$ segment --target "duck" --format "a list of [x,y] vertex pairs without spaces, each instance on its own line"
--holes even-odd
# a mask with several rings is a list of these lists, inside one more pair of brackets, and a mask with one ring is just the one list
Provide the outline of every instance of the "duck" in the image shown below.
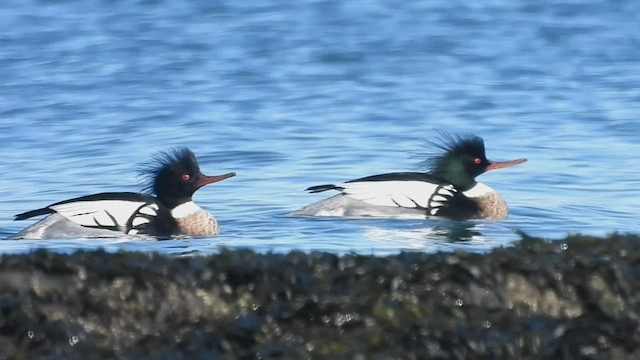
[[310,193],[322,193],[328,191],[338,191],[336,195],[306,206],[293,212],[293,216],[377,217],[408,218],[414,219],[432,218],[502,220],[508,217],[509,210],[505,199],[496,191],[487,185],[476,181],[476,177],[488,171],[510,167],[527,162],[525,158],[501,162],[488,160],[485,153],[484,139],[476,135],[456,135],[442,132],[436,140],[428,141],[427,158],[421,164],[425,171],[419,172],[394,172],[368,176],[335,184],[314,185],[305,189]]
[[195,154],[186,147],[181,147],[154,155],[150,163],[143,167],[139,174],[146,180],[142,192],[105,192],[82,196],[57,202],[41,208],[20,213],[15,216],[14,220],[25,220],[46,214],[45,218],[12,236],[11,239],[39,239],[81,237],[89,238],[98,237],[142,236],[160,237],[187,236],[208,236],[217,235],[220,231],[218,223],[214,216],[196,204],[192,198],[196,191],[206,185],[218,182],[236,176],[235,172],[212,176],[204,175],[201,171]]

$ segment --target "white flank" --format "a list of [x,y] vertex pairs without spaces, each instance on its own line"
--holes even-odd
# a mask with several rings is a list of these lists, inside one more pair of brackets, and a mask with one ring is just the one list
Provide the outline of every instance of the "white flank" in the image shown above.
[[490,193],[494,193],[496,191],[490,187],[486,185],[481,183],[477,183],[475,186],[468,190],[463,192],[464,195],[470,198],[482,197]]
[[192,201],[191,201],[184,203],[177,206],[173,209],[171,211],[171,215],[175,218],[177,219],[184,218],[193,214],[199,211],[202,211],[202,208],[201,208]]
[[436,190],[439,185],[422,181],[366,181],[364,182],[345,183],[338,185],[344,188],[343,192],[353,198],[373,205],[415,208],[419,206],[425,208],[429,207],[429,199]]
[[[50,207],[55,211],[69,220],[80,225],[87,226],[103,226],[107,227],[116,226],[125,226],[129,219],[145,202],[121,200],[96,200],[94,201],[78,201],[57,205]],[[156,204],[144,208],[152,208]]]

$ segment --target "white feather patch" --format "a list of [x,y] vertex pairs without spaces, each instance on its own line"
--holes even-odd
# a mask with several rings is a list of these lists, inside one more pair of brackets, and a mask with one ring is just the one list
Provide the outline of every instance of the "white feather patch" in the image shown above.
[[456,190],[452,185],[444,185],[444,186],[437,188],[430,200],[429,204],[430,210],[430,215],[437,215],[437,214],[441,207],[444,207],[449,198],[453,196]]
[[150,204],[146,206],[145,206],[138,211],[141,215],[142,214],[153,216],[157,216],[157,215],[159,208],[157,204]]
[[479,197],[485,196],[486,195],[490,193],[494,193],[496,191],[495,190],[488,186],[482,183],[477,183],[475,186],[468,190],[463,192],[464,195],[470,198]]
[[181,204],[177,206],[173,209],[171,211],[171,215],[175,218],[177,219],[184,218],[202,210],[199,206],[192,201],[188,201],[188,202]]
[[443,196],[439,195],[434,195],[432,198],[433,201],[438,202],[446,202],[447,200],[448,199]]
[[132,227],[136,227],[140,225],[146,224],[150,222],[150,220],[146,218],[142,217],[135,217],[132,221]]
[[[141,207],[147,203],[139,201],[115,200],[94,200],[92,201],[76,201],[57,205],[50,207],[55,211],[69,220],[80,225],[87,226],[103,226],[107,227],[120,226],[126,226],[128,220]],[[150,208],[149,205],[144,208]]]
[[429,204],[430,197],[440,185],[422,181],[364,181],[362,182],[345,183],[338,185],[344,188],[343,192],[353,198],[373,205],[390,206],[412,208],[420,207],[427,208]]

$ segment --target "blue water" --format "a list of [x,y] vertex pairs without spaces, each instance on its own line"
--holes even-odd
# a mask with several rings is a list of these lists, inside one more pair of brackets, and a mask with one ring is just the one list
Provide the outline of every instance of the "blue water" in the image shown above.
[[[278,252],[294,249],[384,255],[402,250],[423,251],[462,249],[482,251],[514,242],[517,230],[554,239],[573,232],[600,235],[614,231],[639,232],[640,168],[640,2],[633,0],[607,1],[547,0],[460,2],[447,0],[369,1],[309,0],[210,1],[206,0],[86,1],[4,0],[0,12],[0,239],[20,230],[32,221],[14,222],[12,215],[72,197],[103,191],[136,191],[136,168],[156,152],[187,145],[199,156],[202,171],[211,175],[235,170],[239,176],[199,190],[194,199],[217,216],[223,233],[213,238],[163,241],[108,239],[94,240],[0,241],[0,253],[22,252],[41,247],[63,252],[96,247],[181,254],[216,252],[220,245]],[[362,220],[298,218],[286,216],[289,212],[326,196],[304,194],[306,186],[342,181],[383,172],[416,170],[422,141],[434,137],[435,129],[484,136],[489,159],[502,160],[528,157],[527,164],[482,175],[479,179],[501,192],[511,207],[508,221]]]

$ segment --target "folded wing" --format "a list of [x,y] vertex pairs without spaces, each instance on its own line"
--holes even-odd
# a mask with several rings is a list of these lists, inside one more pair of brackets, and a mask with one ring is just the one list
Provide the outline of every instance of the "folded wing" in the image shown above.
[[31,211],[16,215],[16,220],[24,219],[35,216],[56,212],[71,221],[84,227],[97,228],[121,232],[129,234],[146,233],[153,233],[153,222],[160,217],[166,222],[168,210],[153,197],[148,195],[126,192],[114,192],[112,193],[101,193],[67,200],[50,205],[44,208]]

